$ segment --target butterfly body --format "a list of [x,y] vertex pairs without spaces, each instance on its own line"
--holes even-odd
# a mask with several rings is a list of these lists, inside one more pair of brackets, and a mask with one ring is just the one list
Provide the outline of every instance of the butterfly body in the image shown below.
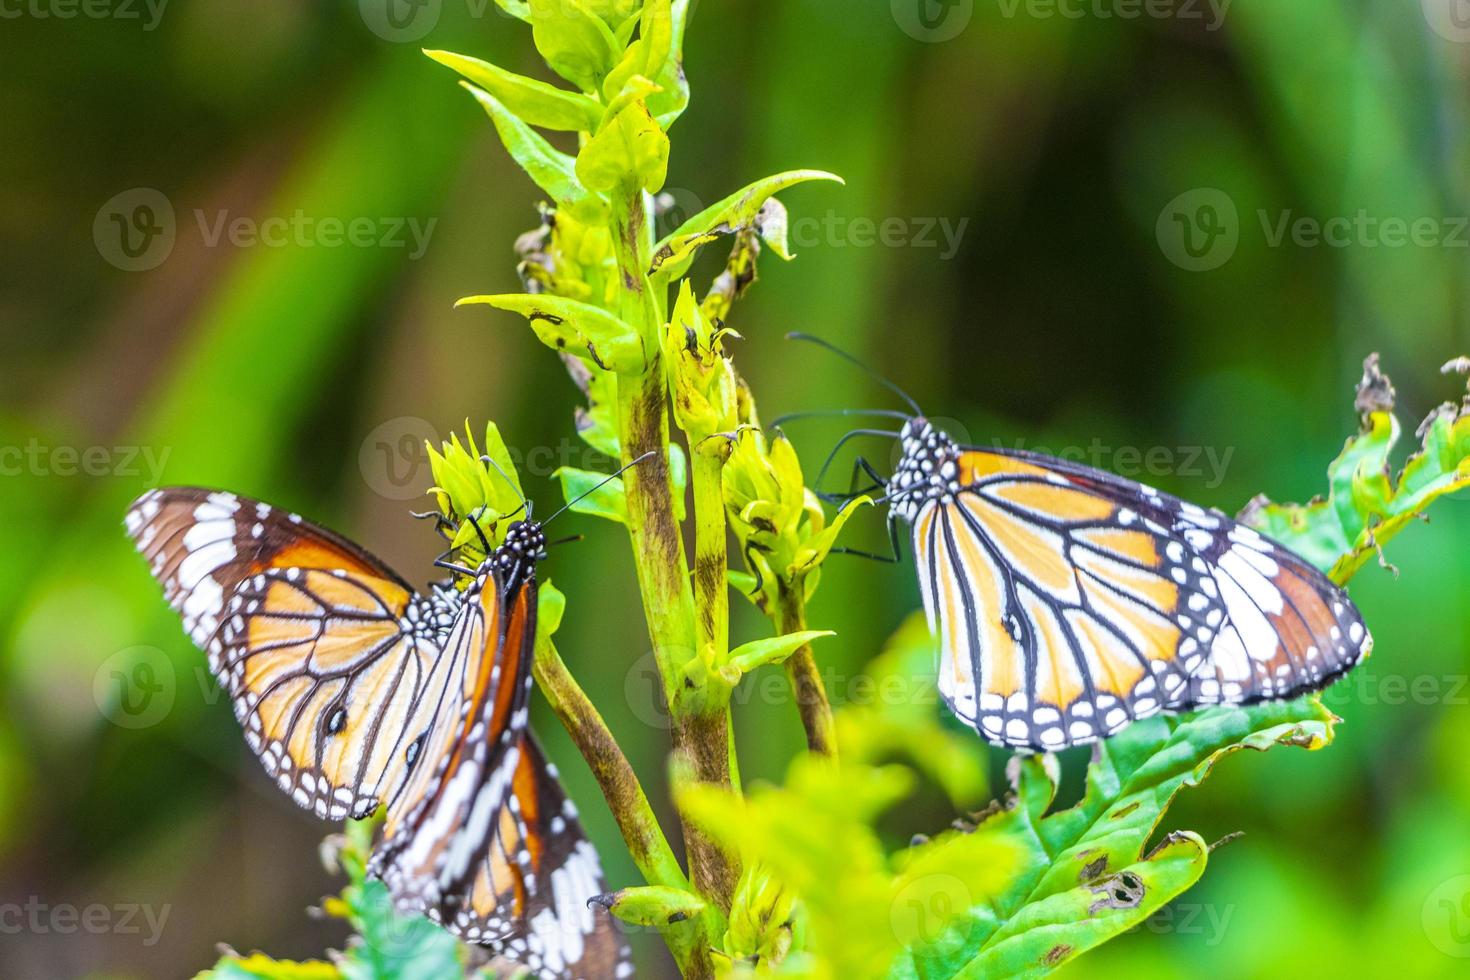
[[364,549],[299,517],[231,493],[189,488],[165,488],[143,495],[129,510],[126,527],[233,703],[249,745],[285,794],[323,819],[361,818],[387,807],[383,831],[369,863],[402,914],[425,914],[471,942],[488,944],[502,956],[546,978],[625,976],[631,971],[625,947],[606,919],[594,921],[585,902],[603,891],[599,862],[550,766],[527,728],[537,609],[536,563],[545,556],[545,537],[536,521],[517,521],[459,589],[452,578],[420,594]]
[[1052,750],[1093,741],[1160,712],[1291,697],[1329,685],[1371,649],[1371,640],[1356,609],[1342,590],[1292,552],[1227,517],[1114,475],[1037,453],[963,447],[922,417],[914,417],[899,432],[901,457],[886,487],[892,517],[910,524],[926,612],[941,647],[939,691],[955,713],[989,741],[1018,748]]

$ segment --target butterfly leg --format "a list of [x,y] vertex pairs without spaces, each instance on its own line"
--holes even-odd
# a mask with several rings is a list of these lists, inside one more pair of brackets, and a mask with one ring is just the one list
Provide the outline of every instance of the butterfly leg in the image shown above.
[[[826,475],[837,454],[845,444],[855,438],[866,436],[882,436],[888,438],[892,438],[892,433],[881,430],[863,429],[858,429],[850,432],[841,437],[833,447],[824,461],[813,484],[813,488],[818,488],[823,484]],[[820,490],[816,490],[817,496],[827,502],[834,502],[835,495],[823,494]],[[875,473],[870,473],[881,485],[885,482]],[[862,464],[871,472],[871,467],[863,460]],[[855,472],[859,464],[855,464]]]
[[842,547],[835,547],[831,549],[831,554],[845,554],[889,564],[896,564],[902,561],[900,538],[897,520],[891,513],[887,521],[891,554],[887,555],[881,555],[861,550]]

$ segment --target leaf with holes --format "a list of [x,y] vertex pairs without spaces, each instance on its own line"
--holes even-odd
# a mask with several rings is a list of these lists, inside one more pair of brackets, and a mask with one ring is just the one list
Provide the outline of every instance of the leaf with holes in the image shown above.
[[[1428,416],[1419,427],[1420,449],[1409,458],[1396,479],[1391,476],[1390,455],[1400,435],[1400,425],[1393,413],[1393,386],[1378,368],[1377,354],[1365,361],[1363,380],[1359,383],[1357,403],[1363,419],[1361,431],[1347,442],[1343,451],[1328,469],[1329,495],[1304,504],[1276,504],[1261,496],[1250,502],[1240,519],[1287,545],[1328,572],[1335,581],[1345,582],[1390,539],[1424,512],[1437,498],[1470,486],[1470,396],[1460,403],[1445,403]],[[1460,358],[1444,366],[1445,373],[1470,371],[1470,359]]]
[[1204,872],[1208,850],[1196,835],[1171,833],[1159,847],[1144,853],[1168,805],[1179,790],[1200,784],[1222,757],[1245,748],[1263,751],[1282,744],[1317,749],[1331,742],[1335,718],[1314,696],[1289,702],[1267,703],[1244,708],[1219,708],[1180,718],[1155,718],[1133,724],[1095,748],[1084,797],[1076,806],[1051,814],[1058,772],[1053,757],[1014,757],[1009,770],[1014,792],[1003,808],[979,821],[979,829],[1004,833],[1028,852],[1022,871],[997,900],[973,908],[967,919],[951,927],[963,941],[913,946],[895,964],[892,977],[1037,976],[1136,925],[1188,887]]

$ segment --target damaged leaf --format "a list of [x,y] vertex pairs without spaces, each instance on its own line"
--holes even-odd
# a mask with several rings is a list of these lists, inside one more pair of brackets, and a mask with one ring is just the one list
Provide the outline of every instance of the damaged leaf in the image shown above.
[[683,275],[698,249],[724,235],[731,235],[748,228],[754,228],[778,256],[790,259],[785,239],[786,225],[784,209],[764,207],[776,194],[794,184],[815,180],[843,181],[835,175],[818,170],[798,170],[775,175],[754,183],[695,215],[656,245],[651,259],[650,276],[657,272],[663,281],[669,281]]
[[[1363,418],[1360,432],[1348,440],[1341,454],[1328,468],[1329,494],[1304,504],[1275,504],[1263,496],[1252,501],[1241,514],[1241,520],[1283,543],[1328,572],[1335,581],[1344,583],[1437,498],[1470,486],[1470,395],[1462,403],[1444,403],[1427,417],[1416,432],[1422,443],[1395,478],[1389,458],[1402,430],[1393,410],[1393,386],[1378,368],[1377,354],[1368,358],[1355,402]],[[1444,372],[1464,372],[1463,358],[1445,364]]]
[[645,367],[647,360],[641,340],[634,328],[601,308],[580,301],[544,294],[501,294],[465,297],[456,303],[456,307],[475,304],[486,305],[520,314],[526,318],[539,339],[552,350],[585,358],[603,370],[624,373],[637,373]]
[[953,949],[931,946],[911,949],[897,962],[892,977],[954,976],[958,977],[1037,976],[1140,923],[1195,882],[1204,871],[1209,849],[1195,833],[1172,833],[1155,849],[1144,852],[1175,793],[1201,783],[1222,757],[1245,748],[1263,751],[1281,744],[1316,749],[1330,743],[1336,718],[1313,696],[1295,701],[1268,703],[1242,708],[1218,708],[1181,718],[1158,717],[1135,723],[1095,747],[1083,799],[1070,809],[1048,813],[1056,792],[1057,769],[1050,757],[1014,757],[1009,771],[1014,792],[1007,808],[979,819],[978,829],[1003,833],[1026,851],[1022,871],[994,902],[973,907],[967,920],[967,942]]

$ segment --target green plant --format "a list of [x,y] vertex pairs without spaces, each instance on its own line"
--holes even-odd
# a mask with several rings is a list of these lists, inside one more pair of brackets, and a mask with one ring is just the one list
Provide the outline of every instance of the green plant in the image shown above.
[[[869,670],[876,684],[895,679],[911,696],[833,711],[823,686],[812,643],[832,634],[808,628],[807,608],[838,534],[863,501],[830,515],[806,484],[795,450],[781,433],[763,431],[754,398],[729,356],[731,314],[766,248],[787,259],[785,210],[774,195],[802,181],[837,178],[815,170],[777,174],[731,194],[659,239],[653,228],[670,152],[668,131],[689,101],[681,57],[689,0],[496,0],[529,26],[546,64],[574,88],[556,87],[459,54],[428,52],[463,77],[510,153],[549,199],[541,227],[520,240],[522,292],[462,299],[518,314],[562,358],[587,400],[575,423],[587,445],[635,467],[578,501],[606,475],[568,468],[557,474],[572,509],[625,526],[671,727],[671,766],[687,871],[616,740],[557,652],[553,636],[567,600],[551,586],[544,588],[534,677],[595,773],[644,881],[604,897],[608,912],[663,937],[684,975],[849,977],[1028,976],[1043,974],[1132,927],[1196,882],[1212,847],[1188,830],[1157,835],[1170,800],[1237,749],[1328,745],[1336,720],[1316,697],[1139,722],[1095,750],[1080,803],[1051,813],[1059,772],[1054,758],[1013,757],[1007,771],[1013,793],[942,833],[896,850],[886,847],[877,822],[924,774],[964,808],[984,800],[984,763],[973,738],[943,727],[926,683],[936,654],[919,620],[904,627]],[[1343,580],[1436,497],[1470,483],[1470,420],[1464,406],[1446,406],[1425,422],[1423,448],[1393,480],[1387,458],[1397,434],[1390,387],[1371,361],[1358,397],[1364,425],[1329,470],[1330,496],[1303,506],[1253,502],[1245,518]],[[350,883],[325,909],[353,925],[355,940],[330,963],[288,964],[229,954],[213,976],[400,977],[489,972],[482,955],[422,923],[398,923],[363,867],[372,827],[361,824],[332,850]],[[732,694],[748,673],[766,664],[784,664],[809,744],[780,787],[743,787],[729,718]],[[433,454],[437,501],[447,517],[506,514],[515,504],[471,437]],[[729,604],[732,585],[771,619],[773,636],[731,646]],[[721,240],[731,245],[723,271],[701,292],[688,277],[697,252]],[[483,440],[499,469],[516,476],[493,424]],[[561,150],[541,130],[562,134],[575,153]]]

